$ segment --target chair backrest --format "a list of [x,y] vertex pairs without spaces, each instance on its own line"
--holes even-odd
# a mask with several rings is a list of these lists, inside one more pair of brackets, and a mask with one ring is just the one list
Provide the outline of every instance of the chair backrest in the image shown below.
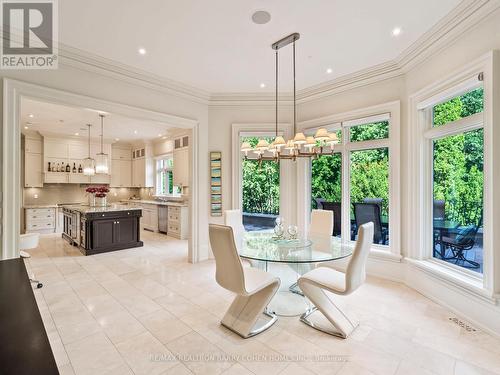
[[323,205],[324,201],[325,203],[325,199],[321,198],[314,198],[314,200],[316,203],[316,208],[318,209],[322,209],[324,208]]
[[383,199],[381,198],[364,198],[363,201],[363,203],[373,203],[379,205],[379,207],[383,207],[382,206]]
[[357,228],[359,228],[366,223],[373,222],[374,226],[374,232],[373,241],[376,243],[380,243],[382,240],[382,230],[381,215],[380,206],[375,203],[353,203],[356,225]]
[[339,202],[326,202],[326,201],[322,203],[322,205],[324,210],[328,210],[333,211],[333,236],[337,236],[341,234],[341,216],[342,218],[341,209],[341,203]]
[[220,286],[237,294],[245,293],[245,284],[243,268],[234,240],[232,227],[213,224],[209,224],[209,235],[211,247],[216,261],[216,281]]
[[443,200],[434,200],[433,203],[433,219],[436,220],[436,219],[443,220],[445,219],[445,201]]
[[326,210],[312,210],[311,215],[311,222],[309,231],[310,233],[326,235],[331,236],[333,231],[333,212]]
[[20,237],[19,244],[19,248],[20,250],[24,250],[33,249],[38,247],[40,234],[38,233],[28,233],[26,234],[21,234]]
[[357,289],[365,280],[366,276],[366,264],[370,249],[373,242],[374,225],[372,222],[366,223],[360,226],[358,230],[358,235],[354,251],[346,270],[346,293],[350,293]]
[[238,239],[242,237],[245,232],[245,229],[243,225],[242,215],[241,210],[237,209],[233,210],[226,210],[224,213],[225,226],[230,226],[233,230],[234,237]]

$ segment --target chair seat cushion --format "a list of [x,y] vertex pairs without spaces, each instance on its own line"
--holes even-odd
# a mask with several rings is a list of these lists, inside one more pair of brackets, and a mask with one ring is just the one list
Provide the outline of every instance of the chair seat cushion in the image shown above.
[[315,284],[323,289],[325,289],[337,294],[341,294],[345,293],[346,288],[345,281],[345,274],[327,266],[321,266],[317,268],[310,271],[305,274],[299,279],[299,283],[303,279]]
[[246,267],[242,270],[244,271],[245,285],[245,289],[249,295],[266,287],[271,284],[280,280],[265,271],[250,267]]

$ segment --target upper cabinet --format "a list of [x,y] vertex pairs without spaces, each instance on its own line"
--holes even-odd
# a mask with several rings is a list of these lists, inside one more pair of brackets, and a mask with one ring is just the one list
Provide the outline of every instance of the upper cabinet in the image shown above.
[[132,181],[132,151],[130,148],[122,147],[112,147],[112,154],[113,156],[111,166],[111,187],[129,187],[133,186]]
[[[43,162],[42,170],[43,178],[42,182],[47,183],[80,183],[111,184],[111,174],[97,174],[91,177],[83,175],[82,170],[83,164],[83,160],[89,156],[89,147],[87,142],[74,139],[43,137]],[[93,159],[101,151],[101,147],[99,143],[91,143],[90,148],[90,155]],[[103,152],[109,155],[110,159],[112,158],[112,151],[111,144],[103,144]],[[31,168],[27,163],[26,170]],[[112,159],[110,162],[112,169]]]
[[43,172],[42,168],[43,160],[42,152],[43,148],[41,139],[37,139],[25,138],[25,147],[24,160],[25,166],[24,183],[24,187],[43,187]]
[[152,151],[151,146],[147,145],[132,150],[132,186],[141,188],[144,187],[154,187],[155,185],[154,160],[152,156]]
[[179,138],[174,139],[173,166],[173,183],[175,186],[188,187],[189,185],[189,171],[190,167],[189,160],[189,136],[184,136]]

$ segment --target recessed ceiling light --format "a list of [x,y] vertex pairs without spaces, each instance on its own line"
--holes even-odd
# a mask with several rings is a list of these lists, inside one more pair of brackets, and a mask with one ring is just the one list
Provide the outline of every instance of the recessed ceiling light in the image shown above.
[[327,74],[331,74],[333,72],[332,68],[327,68],[326,71]]
[[136,130],[134,130],[134,134],[138,134],[138,131]]
[[141,55],[145,55],[147,51],[146,50],[146,49],[141,47],[141,48],[138,49],[138,53]]
[[28,126],[24,126],[24,130],[25,128],[26,130],[30,128]]
[[78,132],[73,135],[78,136],[79,136],[79,133]]
[[393,36],[399,36],[401,34],[402,30],[400,27],[395,27],[392,31]]
[[271,20],[271,16],[269,12],[261,10],[253,13],[251,19],[252,17],[252,21],[256,24],[266,24]]
[[33,114],[29,114],[29,118],[34,118],[34,115]]
[[117,141],[121,140],[119,138],[115,138],[115,141],[119,142]]
[[265,88],[266,86],[266,84],[265,83],[261,83],[260,86],[260,88]]
[[163,136],[162,139],[167,139],[167,137],[165,136]]
[[158,134],[158,137],[162,137],[162,134]]

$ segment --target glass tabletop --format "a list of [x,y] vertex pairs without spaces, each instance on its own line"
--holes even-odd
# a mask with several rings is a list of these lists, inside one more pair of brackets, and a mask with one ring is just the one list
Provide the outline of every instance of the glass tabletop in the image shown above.
[[278,240],[274,238],[274,233],[267,231],[256,231],[252,232],[247,232],[240,238],[236,240],[239,242],[238,250],[241,257],[254,260],[262,261],[288,263],[311,263],[329,261],[340,259],[350,256],[353,252],[354,246],[347,243],[342,243],[340,238],[329,236],[313,234],[307,235],[299,235],[296,240]]

